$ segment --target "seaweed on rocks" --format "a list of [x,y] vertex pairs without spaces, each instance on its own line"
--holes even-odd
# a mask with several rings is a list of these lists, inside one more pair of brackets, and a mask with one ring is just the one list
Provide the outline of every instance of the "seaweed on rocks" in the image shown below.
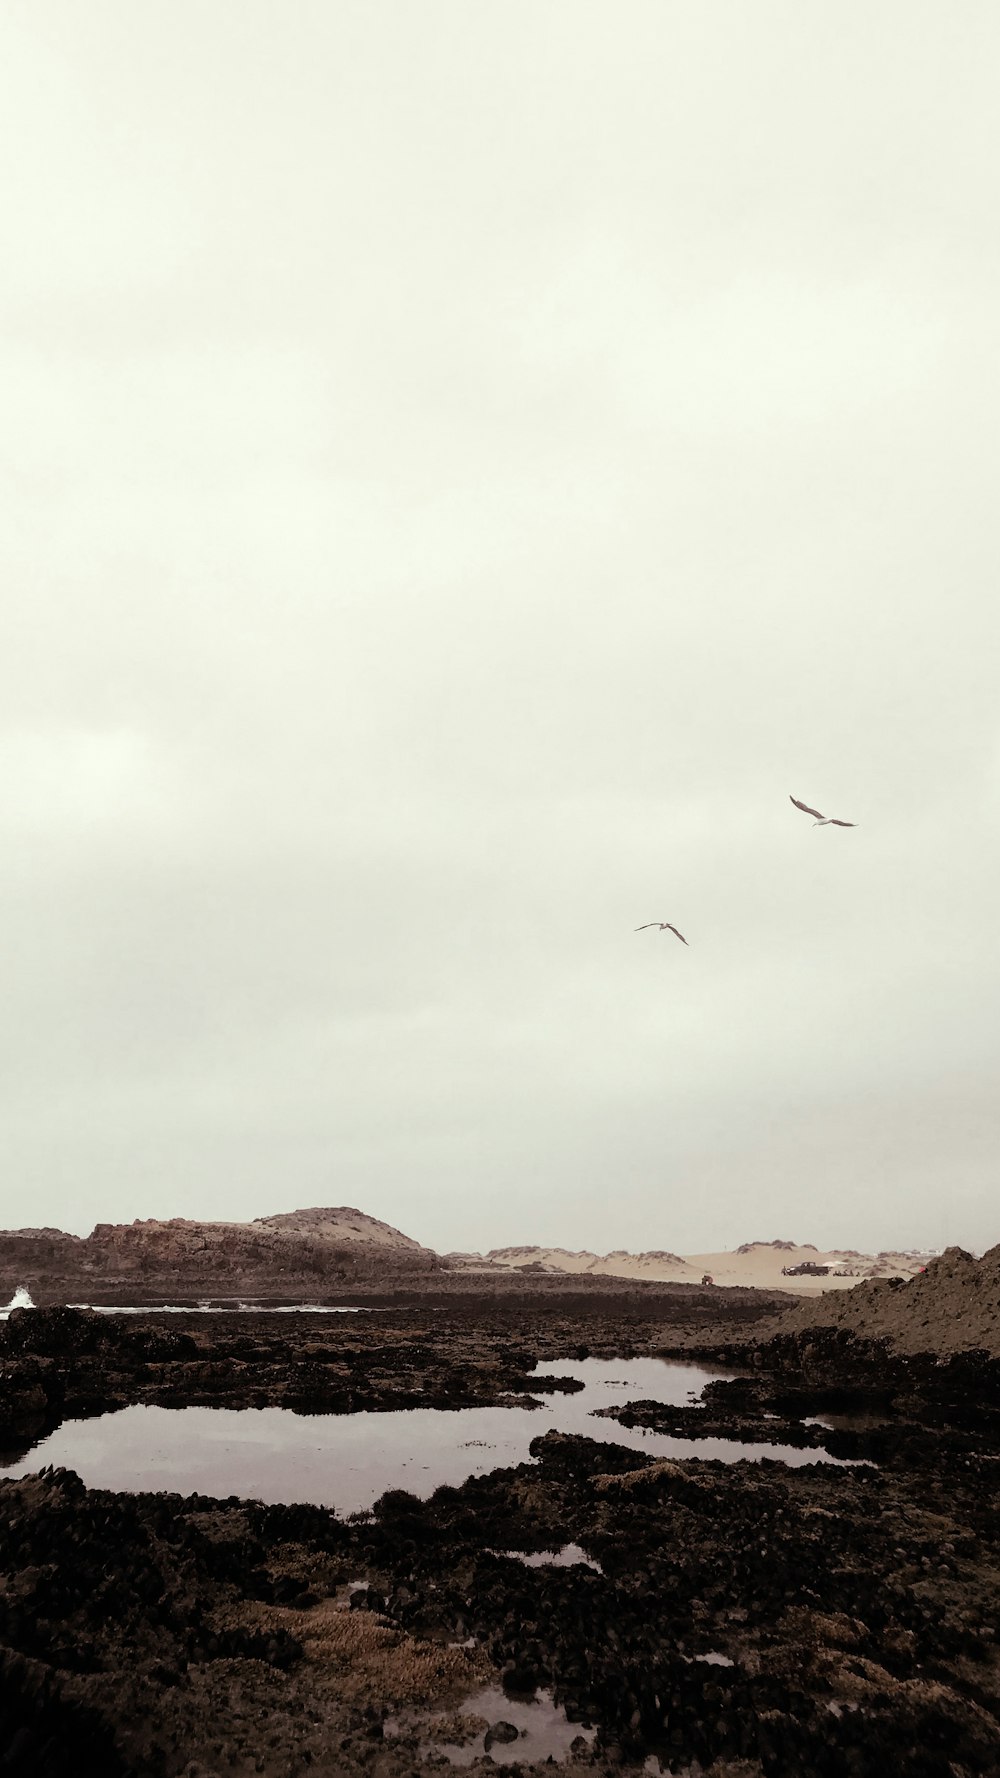
[[59,1675],[52,1667],[0,1645],[0,1768],[8,1778],[131,1778],[116,1748],[113,1731],[98,1712],[68,1695]]
[[[584,1732],[561,1770],[569,1778],[657,1761],[667,1770],[701,1769],[719,1778],[985,1778],[1000,1770],[1000,1464],[995,1363],[991,1354],[898,1354],[845,1330],[809,1330],[743,1350],[748,1375],[710,1384],[699,1408],[632,1402],[615,1411],[622,1420],[807,1444],[870,1458],[863,1468],[781,1464],[665,1459],[577,1435],[539,1434],[527,1462],[437,1490],[428,1500],[395,1488],[353,1520],[317,1506],[89,1490],[67,1470],[0,1482],[0,1728],[13,1778],[93,1772],[124,1778],[260,1771],[267,1778],[406,1778],[434,1770],[444,1730],[486,1686],[512,1699],[547,1698]],[[50,1413],[77,1412],[102,1391],[118,1399],[206,1399],[234,1406],[253,1392],[278,1401],[502,1402],[511,1388],[559,1380],[559,1361],[589,1350],[655,1352],[671,1339],[665,1323],[611,1310],[581,1318],[551,1308],[523,1314],[389,1314],[375,1326],[319,1330],[305,1318],[221,1319],[218,1327],[54,1320],[0,1341],[0,1359],[12,1395],[38,1390]],[[587,1562],[527,1563],[519,1557],[576,1545]],[[490,1756],[518,1757],[495,1732],[505,1713],[493,1711]]]

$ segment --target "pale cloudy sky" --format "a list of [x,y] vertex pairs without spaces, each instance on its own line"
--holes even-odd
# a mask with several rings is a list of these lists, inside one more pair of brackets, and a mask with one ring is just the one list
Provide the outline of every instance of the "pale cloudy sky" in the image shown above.
[[[74,1229],[141,1216],[247,1217],[312,1204],[351,1202],[441,1249],[527,1241],[694,1250],[776,1236],[863,1247],[999,1239],[1000,528],[997,520],[1000,270],[1000,15],[991,0],[754,0],[294,0],[8,0],[0,21],[0,475],[0,1222]],[[788,793],[861,825],[813,830]],[[634,930],[670,918],[690,940]]]

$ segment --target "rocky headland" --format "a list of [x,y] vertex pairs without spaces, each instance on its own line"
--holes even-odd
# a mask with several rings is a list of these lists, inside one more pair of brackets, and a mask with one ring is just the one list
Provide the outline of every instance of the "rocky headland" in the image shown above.
[[306,1291],[320,1295],[374,1282],[386,1286],[443,1270],[442,1262],[433,1251],[389,1225],[350,1207],[309,1209],[263,1217],[247,1223],[180,1219],[135,1221],[129,1224],[98,1224],[87,1238],[48,1228],[0,1232],[0,1292],[26,1287],[35,1303],[186,1298],[204,1295],[292,1298]]

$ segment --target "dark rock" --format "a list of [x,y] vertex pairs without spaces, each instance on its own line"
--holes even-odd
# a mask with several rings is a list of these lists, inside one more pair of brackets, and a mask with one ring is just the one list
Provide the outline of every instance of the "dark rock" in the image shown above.
[[501,1677],[502,1688],[509,1694],[527,1696],[533,1694],[537,1689],[539,1682],[539,1676],[535,1668],[526,1664],[511,1664],[504,1668]]
[[492,1744],[509,1744],[514,1742],[519,1738],[520,1732],[516,1726],[502,1719],[489,1726],[484,1737],[484,1747],[488,1750]]

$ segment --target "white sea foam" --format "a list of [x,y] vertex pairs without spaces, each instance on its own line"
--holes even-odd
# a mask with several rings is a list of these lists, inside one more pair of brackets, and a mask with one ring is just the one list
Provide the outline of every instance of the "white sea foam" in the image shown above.
[[0,1307],[0,1320],[6,1320],[11,1310],[15,1308],[31,1308],[35,1307],[29,1292],[25,1286],[18,1285],[11,1300],[6,1306]]
[[[249,1301],[234,1299],[201,1299],[195,1303],[93,1304],[85,1302],[71,1302],[66,1307],[108,1315],[183,1314],[305,1314],[330,1315],[389,1312],[385,1306],[349,1305],[329,1305],[312,1303],[278,1304],[265,1301]],[[19,1285],[9,1303],[0,1307],[0,1320],[5,1320],[13,1308],[37,1308],[26,1286]]]
[[77,1302],[68,1304],[69,1308],[90,1310],[95,1313],[113,1315],[178,1314],[307,1314],[343,1314],[389,1312],[383,1307],[336,1305],[320,1305],[312,1303],[282,1304],[236,1300],[222,1300],[211,1302],[202,1300],[196,1303],[177,1304],[163,1303],[128,1304],[108,1305]]

